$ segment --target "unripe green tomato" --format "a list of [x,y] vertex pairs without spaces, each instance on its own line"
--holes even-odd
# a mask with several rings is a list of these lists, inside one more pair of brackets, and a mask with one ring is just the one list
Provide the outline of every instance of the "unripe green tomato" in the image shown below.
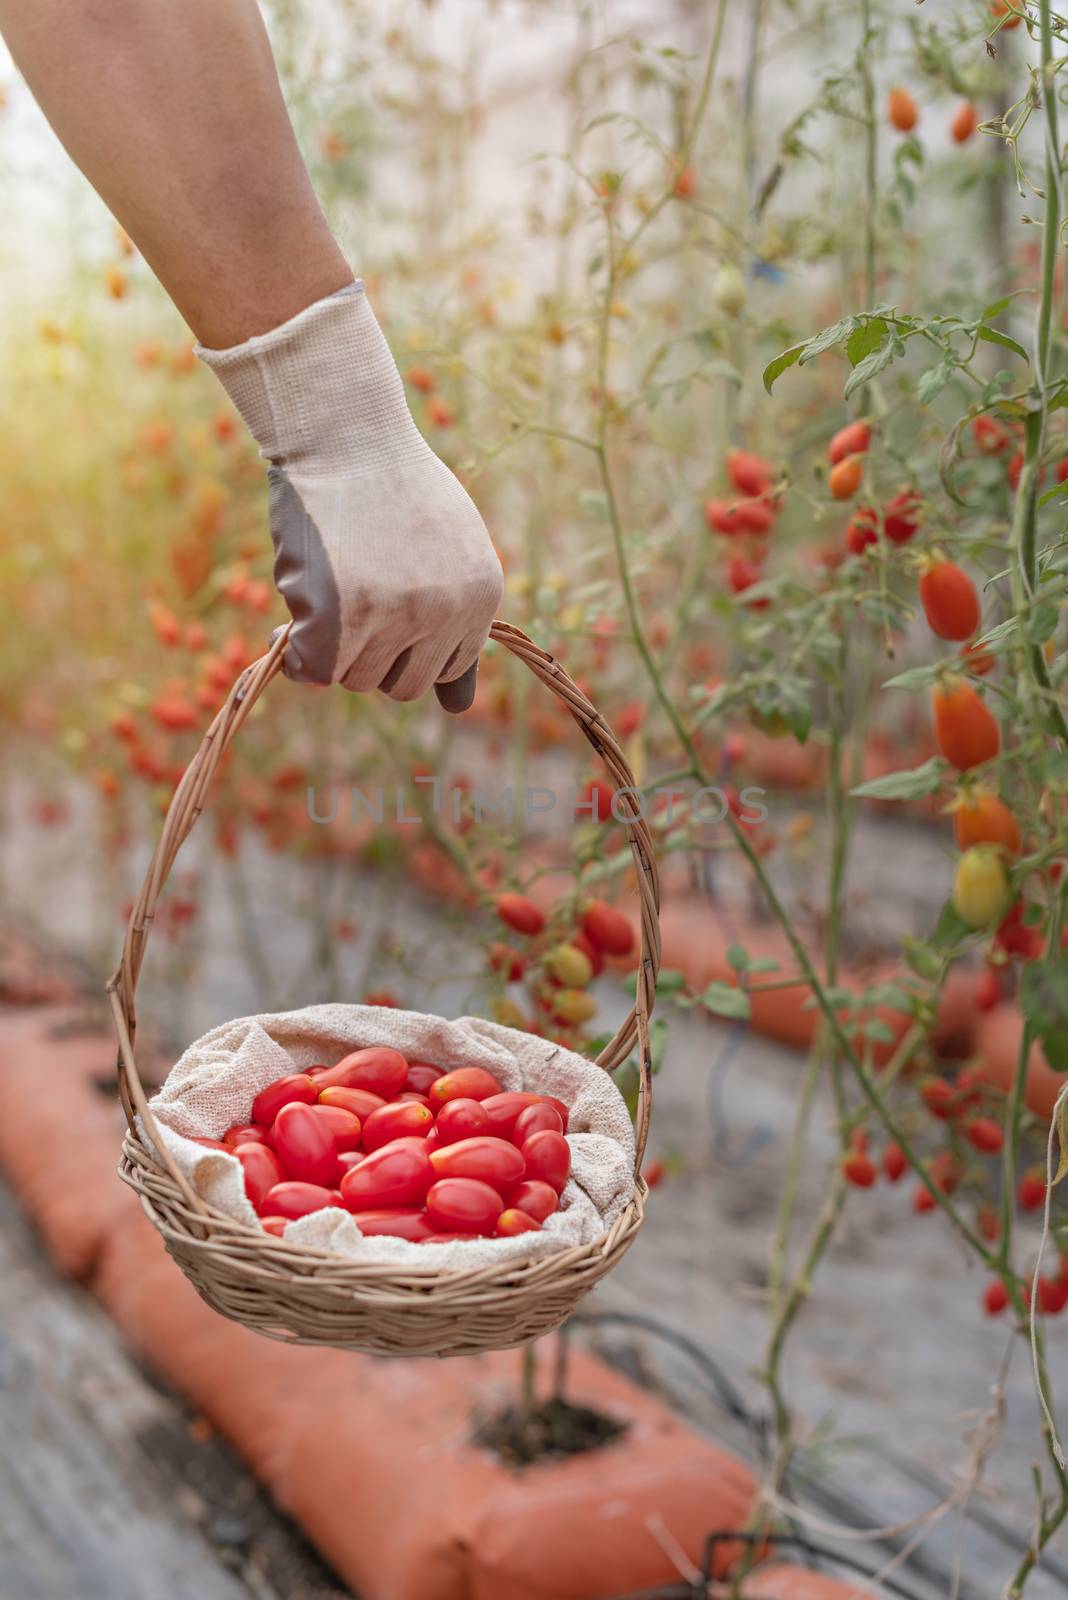
[[552,1007],[555,1014],[563,1021],[574,1024],[579,1024],[590,1020],[596,1013],[597,1003],[593,996],[580,989],[566,987],[553,996]]
[[977,846],[966,851],[959,860],[954,879],[952,894],[952,904],[959,917],[972,928],[986,928],[995,922],[1003,911],[1007,900],[1008,882],[1005,869],[999,854],[989,847]]
[[734,263],[724,263],[717,273],[713,288],[714,299],[718,308],[727,315],[738,315],[745,307],[747,300],[747,285],[744,275]]
[[550,950],[545,959],[546,966],[555,979],[568,988],[583,989],[590,983],[593,974],[591,962],[582,950],[573,945],[564,943]]

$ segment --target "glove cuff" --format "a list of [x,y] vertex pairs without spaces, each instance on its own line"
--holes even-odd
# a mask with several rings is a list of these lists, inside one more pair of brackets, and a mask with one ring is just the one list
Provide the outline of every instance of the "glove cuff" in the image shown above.
[[364,474],[403,461],[428,450],[408,410],[401,377],[366,296],[362,281],[358,281],[312,304],[276,328],[228,349],[212,350],[197,344],[195,353],[218,377],[259,445],[261,455],[276,465],[307,474]]

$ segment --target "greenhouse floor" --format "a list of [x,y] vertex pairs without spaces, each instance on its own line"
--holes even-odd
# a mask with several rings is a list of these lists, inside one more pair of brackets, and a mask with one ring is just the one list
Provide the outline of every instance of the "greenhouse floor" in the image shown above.
[[0,1302],[0,1534],[0,1593],[15,1600],[337,1600],[347,1596],[294,1526],[278,1514],[208,1423],[159,1388],[133,1358],[105,1313],[87,1292],[57,1277],[5,1189],[0,1186],[0,1271],[6,1288]]

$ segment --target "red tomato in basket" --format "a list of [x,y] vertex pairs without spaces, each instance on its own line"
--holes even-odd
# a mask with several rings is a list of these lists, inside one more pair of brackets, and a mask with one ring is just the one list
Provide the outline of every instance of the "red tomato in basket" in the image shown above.
[[383,1097],[365,1090],[334,1086],[323,1090],[319,1098],[319,1103],[328,1106],[341,1108],[358,1117],[362,1125],[373,1112],[388,1103]]
[[501,1197],[491,1185],[477,1179],[460,1177],[445,1177],[434,1183],[425,1197],[428,1218],[438,1229],[451,1232],[488,1234],[493,1232],[502,1209]]
[[398,1101],[382,1107],[372,1113],[363,1126],[363,1141],[365,1150],[369,1153],[382,1147],[399,1138],[408,1137],[426,1138],[434,1124],[433,1114],[427,1107],[413,1102]]
[[568,1108],[564,1103],[550,1096],[541,1095],[526,1091],[508,1091],[482,1102],[491,1123],[490,1131],[500,1138],[512,1139],[515,1124],[521,1112],[530,1106],[544,1103],[554,1107],[560,1116],[563,1132],[568,1130]]
[[323,1186],[297,1181],[284,1181],[270,1190],[265,1198],[263,1209],[265,1215],[284,1217],[290,1220],[336,1204],[331,1191]]
[[338,1153],[338,1171],[343,1176],[344,1172],[358,1165],[366,1158],[367,1152],[361,1149],[357,1151],[346,1151]]
[[526,1165],[526,1178],[545,1181],[559,1194],[563,1189],[570,1171],[571,1154],[566,1140],[561,1134],[550,1131],[543,1131],[534,1134],[523,1144],[521,1152]]
[[481,1102],[490,1122],[490,1132],[498,1138],[510,1140],[517,1119],[522,1111],[539,1102],[540,1096],[526,1091],[507,1091],[492,1096]]
[[337,1173],[337,1149],[333,1134],[323,1120],[311,1106],[293,1103],[282,1107],[272,1127],[272,1143],[286,1176],[293,1180],[328,1188],[332,1186]]
[[417,1103],[429,1108],[429,1098],[426,1094],[411,1090],[405,1090],[393,1098],[392,1105],[400,1102],[409,1103]]
[[278,1215],[260,1216],[260,1222],[265,1231],[277,1237],[282,1237],[286,1226],[291,1219],[287,1217]]
[[501,1085],[489,1072],[477,1067],[459,1068],[434,1080],[428,1090],[431,1106],[437,1111],[448,1101],[459,1098],[468,1098],[481,1101],[501,1093]]
[[317,1097],[318,1091],[313,1081],[305,1073],[286,1076],[267,1086],[254,1100],[251,1111],[252,1121],[266,1128],[272,1126],[278,1113],[283,1106],[290,1103],[312,1104]]
[[353,1216],[359,1232],[366,1236],[387,1236],[400,1237],[415,1242],[420,1242],[432,1235],[434,1230],[424,1211],[409,1209],[361,1211]]
[[551,1185],[540,1179],[526,1179],[514,1187],[506,1196],[508,1210],[521,1210],[540,1223],[558,1209],[559,1199],[557,1192]]
[[276,1155],[265,1145],[250,1142],[239,1146],[232,1152],[242,1164],[245,1192],[254,1209],[260,1211],[268,1193],[285,1178]]
[[401,1053],[388,1047],[369,1047],[349,1054],[314,1080],[320,1092],[328,1088],[342,1087],[366,1090],[387,1099],[404,1088],[408,1074],[408,1062]]
[[472,1237],[471,1233],[451,1232],[435,1232],[418,1241],[423,1244],[431,1244],[457,1242],[469,1242]]
[[318,1064],[305,1069],[305,1075],[314,1079],[320,1077],[330,1069],[326,1065]]
[[360,1149],[362,1138],[362,1126],[360,1118],[348,1110],[329,1104],[317,1103],[309,1108],[313,1114],[319,1118],[334,1138],[336,1152],[353,1151]]
[[232,1149],[243,1143],[267,1144],[267,1134],[263,1128],[253,1123],[233,1125],[223,1136],[223,1143]]
[[513,1208],[503,1211],[497,1220],[496,1231],[498,1236],[505,1237],[516,1236],[525,1232],[541,1230],[541,1224],[528,1213],[522,1210]]
[[492,1136],[476,1136],[452,1144],[442,1145],[429,1156],[436,1178],[473,1178],[489,1184],[501,1191],[520,1181],[525,1175],[524,1157],[515,1146]]
[[535,1133],[543,1131],[552,1131],[562,1135],[563,1125],[561,1117],[555,1106],[545,1100],[523,1110],[516,1120],[512,1135],[512,1141],[519,1148]]
[[482,1103],[469,1098],[461,1098],[446,1102],[438,1114],[435,1126],[439,1145],[453,1144],[461,1140],[480,1135],[489,1135],[491,1131],[490,1119]]
[[218,1150],[231,1155],[235,1153],[233,1147],[221,1141],[203,1137],[195,1136],[190,1136],[192,1141],[208,1149]]
[[439,1078],[445,1075],[444,1070],[429,1063],[418,1061],[410,1061],[409,1065],[405,1088],[411,1090],[425,1094],[429,1091],[430,1085]]
[[405,1136],[366,1156],[364,1160],[346,1172],[341,1181],[341,1192],[345,1205],[351,1211],[409,1208],[421,1205],[434,1179],[434,1172],[425,1149],[425,1139]]

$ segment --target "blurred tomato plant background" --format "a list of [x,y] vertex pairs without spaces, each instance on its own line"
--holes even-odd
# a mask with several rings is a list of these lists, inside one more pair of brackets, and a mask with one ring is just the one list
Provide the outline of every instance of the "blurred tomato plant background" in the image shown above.
[[[479,501],[506,569],[506,615],[558,656],[624,739],[661,841],[669,910],[700,908],[669,947],[660,1015],[711,1014],[808,1045],[792,1137],[779,1153],[762,1368],[777,1441],[760,1519],[769,1526],[801,1442],[782,1378],[783,1351],[854,1191],[906,1179],[912,1209],[951,1231],[982,1270],[976,1314],[1005,1315],[1033,1347],[1039,1408],[1033,1538],[1006,1592],[1018,1594],[1068,1513],[1068,1480],[1056,1436],[1043,1326],[1068,1304],[1055,1171],[1068,1020],[1062,877],[1068,745],[1064,694],[1065,420],[1061,66],[1068,57],[1068,23],[1050,4],[794,0],[697,6],[323,3],[268,8],[287,93],[318,191],[382,317],[421,428]],[[11,285],[0,473],[7,873],[47,870],[52,921],[74,860],[90,871],[82,951],[104,971],[154,823],[231,682],[284,616],[272,584],[262,465],[143,263],[48,147],[24,89],[9,73],[1,148],[23,218],[4,251]],[[565,716],[503,653],[488,650],[473,713],[455,724],[424,708],[278,686],[242,733],[168,906],[169,953],[155,989],[177,1025],[205,976],[204,883],[223,882],[245,966],[264,1007],[335,996],[430,1005],[438,934],[409,946],[380,914],[403,883],[434,894],[469,1006],[593,1049],[620,1002],[596,979],[607,955],[623,973],[634,939],[600,904],[634,908],[633,881],[613,798]],[[828,1090],[835,1145],[822,1208],[800,1241],[792,1207],[818,1093]],[[536,785],[572,799],[526,827],[478,809],[474,795]],[[277,967],[263,928],[284,893],[307,938],[304,962]],[[42,170],[68,210],[33,194]],[[383,818],[349,797],[385,792]],[[398,822],[396,787],[421,823]]]

